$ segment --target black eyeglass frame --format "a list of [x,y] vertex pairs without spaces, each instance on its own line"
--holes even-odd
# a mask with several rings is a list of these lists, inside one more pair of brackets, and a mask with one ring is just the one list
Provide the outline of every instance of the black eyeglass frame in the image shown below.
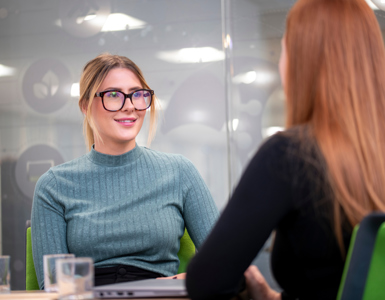
[[[133,92],[129,94],[125,94],[124,92],[117,90],[108,90],[100,92],[95,94],[95,97],[101,97],[103,108],[108,111],[113,112],[120,111],[124,106],[127,98],[129,98],[131,102],[135,109],[136,110],[141,111],[146,110],[151,106],[153,98],[154,92],[154,90],[144,89],[138,89],[140,90],[133,91]],[[118,92],[124,95],[124,100],[123,100],[121,108],[116,110],[110,110],[105,107],[104,102],[104,94],[110,92]],[[151,95],[151,99],[149,104],[147,108],[141,109],[137,109],[133,103],[132,99],[132,95],[139,91],[146,91],[150,92]]]

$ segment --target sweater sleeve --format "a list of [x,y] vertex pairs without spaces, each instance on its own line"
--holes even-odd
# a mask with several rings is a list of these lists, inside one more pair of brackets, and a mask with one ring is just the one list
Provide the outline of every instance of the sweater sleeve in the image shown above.
[[57,200],[57,185],[54,175],[51,170],[40,177],[36,185],[32,208],[31,225],[33,258],[38,281],[40,289],[44,289],[43,255],[48,254],[68,253],[66,238],[66,222],[64,218],[64,208]]
[[219,214],[218,209],[212,197],[210,192],[203,179],[195,167],[190,161],[183,157],[182,158],[181,167],[183,198],[184,203],[183,212],[183,216],[187,230],[195,246],[199,249],[201,245],[208,235],[217,220]]
[[273,230],[288,212],[292,209],[291,192],[291,185],[288,179],[288,163],[285,159],[285,146],[287,139],[277,135],[264,143],[249,164],[242,177],[229,202],[211,233],[197,254],[188,265],[186,282],[188,293],[191,299],[229,299],[238,293],[243,279],[243,274],[256,256]]

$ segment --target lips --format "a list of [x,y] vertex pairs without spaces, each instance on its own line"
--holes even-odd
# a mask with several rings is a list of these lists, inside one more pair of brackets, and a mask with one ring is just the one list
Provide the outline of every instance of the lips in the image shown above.
[[125,124],[126,123],[133,123],[137,120],[133,118],[126,118],[124,119],[115,119],[116,122]]

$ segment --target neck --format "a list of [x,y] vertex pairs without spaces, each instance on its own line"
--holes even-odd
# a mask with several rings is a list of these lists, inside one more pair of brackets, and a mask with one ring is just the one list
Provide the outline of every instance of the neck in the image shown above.
[[128,143],[120,144],[104,144],[100,142],[95,142],[94,148],[97,152],[109,155],[121,155],[130,151],[135,148],[136,144],[135,140],[133,140]]

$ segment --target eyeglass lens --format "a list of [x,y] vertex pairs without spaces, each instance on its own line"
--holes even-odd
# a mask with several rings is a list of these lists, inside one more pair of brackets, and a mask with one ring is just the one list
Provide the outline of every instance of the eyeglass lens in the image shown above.
[[[122,92],[116,91],[109,91],[104,94],[103,99],[105,108],[108,110],[116,111],[122,108],[125,96]],[[140,90],[135,92],[131,95],[132,103],[135,108],[140,110],[143,109],[147,109],[150,105],[152,96],[150,91],[144,90]],[[129,99],[125,100],[129,102]]]

